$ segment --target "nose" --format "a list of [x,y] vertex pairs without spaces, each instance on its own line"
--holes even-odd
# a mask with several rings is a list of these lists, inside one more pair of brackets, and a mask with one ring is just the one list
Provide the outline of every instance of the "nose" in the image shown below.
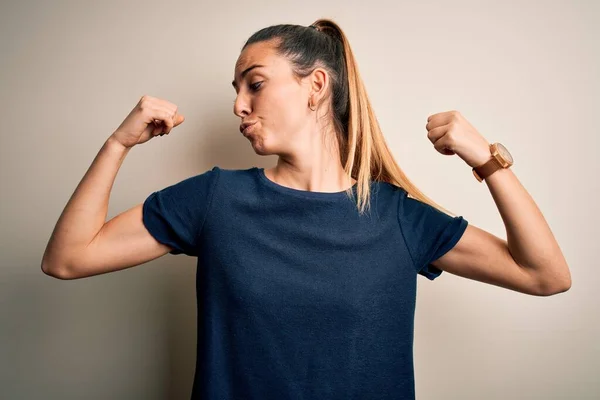
[[233,111],[235,115],[241,118],[242,118],[250,114],[250,110],[249,103],[246,97],[240,92],[237,96],[235,101]]

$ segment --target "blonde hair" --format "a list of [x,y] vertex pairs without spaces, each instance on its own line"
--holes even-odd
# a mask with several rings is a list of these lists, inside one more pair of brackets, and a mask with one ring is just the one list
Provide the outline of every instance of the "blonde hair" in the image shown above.
[[346,36],[338,25],[330,19],[319,19],[311,25],[325,33],[330,30],[342,41],[348,78],[349,96],[349,122],[346,138],[343,132],[337,132],[339,142],[348,144],[341,149],[345,173],[357,180],[358,209],[362,213],[370,204],[370,184],[372,180],[386,182],[404,189],[410,196],[454,217],[455,215],[435,202],[427,196],[413,184],[395,160],[387,144],[373,109],[348,40]]

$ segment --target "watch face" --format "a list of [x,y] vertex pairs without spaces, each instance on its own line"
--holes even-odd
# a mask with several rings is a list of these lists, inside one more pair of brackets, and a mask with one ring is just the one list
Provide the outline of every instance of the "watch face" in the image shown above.
[[505,159],[510,164],[514,163],[513,162],[513,159],[510,153],[502,144],[498,143],[497,142],[497,147],[498,151],[504,160]]

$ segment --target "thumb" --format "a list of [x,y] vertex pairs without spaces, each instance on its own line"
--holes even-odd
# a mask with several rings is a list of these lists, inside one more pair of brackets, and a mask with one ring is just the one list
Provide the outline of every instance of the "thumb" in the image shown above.
[[174,126],[176,126],[184,122],[185,118],[184,116],[180,114],[176,114],[174,121]]

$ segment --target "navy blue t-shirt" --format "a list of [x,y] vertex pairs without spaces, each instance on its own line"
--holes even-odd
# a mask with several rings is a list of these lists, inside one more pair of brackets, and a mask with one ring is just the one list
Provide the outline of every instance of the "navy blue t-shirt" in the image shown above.
[[303,191],[282,186],[268,179],[263,168],[229,170],[216,167],[153,193],[143,203],[143,221],[149,232],[159,241],[172,247],[171,254],[186,254],[198,258],[196,280],[198,321],[196,367],[191,399],[277,399],[414,399],[413,339],[417,273],[432,281],[443,272],[429,264],[450,250],[460,239],[469,222],[461,216],[453,217],[408,196],[405,190],[384,182],[371,182],[371,210],[360,217],[355,201],[344,192],[331,193]]

